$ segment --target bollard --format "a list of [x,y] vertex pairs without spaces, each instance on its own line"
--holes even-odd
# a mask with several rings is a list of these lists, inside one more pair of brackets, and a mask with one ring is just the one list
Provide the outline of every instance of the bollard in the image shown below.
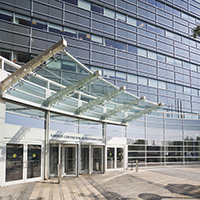
[[61,173],[62,165],[60,164],[57,165],[58,171],[58,184],[62,183],[61,182]]
[[138,172],[138,160],[136,160],[136,172]]

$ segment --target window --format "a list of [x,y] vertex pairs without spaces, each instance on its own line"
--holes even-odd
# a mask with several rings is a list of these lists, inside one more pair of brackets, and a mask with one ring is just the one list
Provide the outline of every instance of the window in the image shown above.
[[105,42],[106,46],[107,46],[115,48],[115,41],[110,39],[105,38]]
[[115,78],[115,71],[104,69],[104,77],[109,78]]
[[152,79],[149,79],[149,86],[156,87],[157,87],[157,81]]
[[122,80],[126,81],[126,74],[121,72],[116,72],[116,79]]
[[130,45],[128,45],[128,51],[134,53],[138,54],[137,53],[137,47]]
[[129,17],[127,19],[127,23],[131,24],[132,25],[136,26],[137,21],[136,20],[136,19]]
[[153,52],[148,51],[150,52],[148,52],[148,57],[156,60],[157,58],[157,54]]
[[85,33],[83,32],[79,32],[78,34],[78,38],[82,40],[85,40],[90,41],[91,39],[91,38],[90,34]]
[[126,16],[120,13],[116,13],[116,19],[119,20],[124,21],[125,23],[126,19]]
[[40,29],[46,31],[47,30],[47,26],[46,22],[40,20],[34,19],[32,19],[32,27]]
[[52,32],[62,34],[62,26],[57,25],[49,23],[49,31]]
[[147,78],[141,77],[139,77],[139,84],[147,85]]
[[93,4],[91,6],[91,10],[98,13],[103,14],[103,8],[100,6]]
[[78,6],[85,9],[90,10],[91,10],[91,3],[88,2],[83,0],[79,0],[78,2]]
[[138,48],[138,55],[143,56],[147,57],[145,56],[147,56],[147,51],[143,49]]
[[68,28],[64,27],[64,32],[62,33],[68,36],[76,38],[76,30],[75,30]]
[[137,83],[137,79],[138,77],[137,76],[128,74],[128,82]]
[[0,19],[7,21],[10,21],[11,23],[12,19],[12,13],[7,11],[3,10],[0,9]]
[[112,17],[110,18],[115,18],[115,12],[111,10],[105,8],[105,16]]
[[146,23],[145,23],[141,21],[137,21],[137,26],[141,28],[145,28],[146,30]]
[[115,44],[116,48],[123,50],[126,50],[126,44],[121,42],[116,41]]
[[63,1],[76,5],[78,4],[78,0],[63,0]]
[[21,15],[16,14],[15,17],[15,23],[20,24],[27,26],[30,26],[31,24],[31,18],[30,17],[26,17]]
[[92,35],[91,37],[91,41],[99,44],[102,44],[103,38],[95,35]]

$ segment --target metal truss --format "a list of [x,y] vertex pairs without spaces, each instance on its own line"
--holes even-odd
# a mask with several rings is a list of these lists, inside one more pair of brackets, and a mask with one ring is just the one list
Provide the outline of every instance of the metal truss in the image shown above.
[[120,89],[112,90],[114,91],[110,92],[102,97],[96,98],[98,99],[93,100],[88,103],[84,105],[79,107],[76,111],[76,114],[80,115],[81,114],[86,111],[92,109],[94,106],[99,105],[111,99],[117,95],[121,93],[126,89],[125,86],[121,86],[123,87],[120,87]]
[[10,87],[14,85],[18,82],[19,82],[21,78],[25,77],[26,75],[30,73],[36,68],[42,64],[50,58],[54,56],[59,52],[64,50],[65,49],[67,45],[67,41],[63,39],[57,43],[52,46],[42,53],[37,56],[27,63],[13,73],[2,81],[0,84],[0,89],[1,93],[3,93]]
[[146,114],[150,114],[153,110],[156,110],[160,108],[161,106],[162,108],[164,104],[163,103],[159,103],[158,105],[150,107],[151,108],[145,109],[134,114],[132,114],[125,118],[122,122],[123,124],[124,122],[124,124],[137,118]]
[[93,80],[98,78],[101,74],[101,72],[102,71],[98,70],[94,73],[89,75],[78,81],[74,84],[67,87],[59,91],[45,100],[43,103],[43,106],[47,106],[47,107],[51,105],[61,99],[65,96],[66,96],[81,88],[85,85],[89,83]]
[[137,100],[131,101],[131,102],[124,105],[118,107],[114,109],[109,111],[106,113],[102,115],[101,119],[104,120],[105,120],[110,117],[115,115],[123,110],[128,110],[126,109],[130,110],[132,107],[132,106],[137,104],[141,101],[145,101],[146,97],[145,99],[145,96],[144,96],[139,99],[135,99]]

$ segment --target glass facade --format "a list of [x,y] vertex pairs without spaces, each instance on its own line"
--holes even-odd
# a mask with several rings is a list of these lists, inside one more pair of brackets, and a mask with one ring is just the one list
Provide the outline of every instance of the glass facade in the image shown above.
[[[127,127],[110,124],[105,125],[107,137],[127,138],[128,150],[128,163],[138,159],[140,166],[187,164],[200,163],[200,121],[198,115],[200,111],[200,91],[199,87],[200,81],[200,41],[191,37],[191,31],[200,21],[199,7],[200,3],[194,0],[168,0],[164,1],[154,0],[115,0],[106,1],[102,0],[93,2],[82,0],[55,0],[27,1],[22,4],[16,1],[12,4],[9,0],[4,0],[0,6],[0,55],[22,65],[64,37],[68,43],[67,50],[90,69],[93,71],[100,70],[104,79],[119,87],[126,86],[128,92],[140,97],[145,96],[147,100],[164,103],[163,111],[146,116],[132,122]],[[95,136],[102,136],[103,129],[101,122],[88,121],[63,115],[57,115],[51,111],[50,116],[50,130],[65,131],[76,134],[80,133]],[[71,73],[77,79],[75,72],[81,76],[86,73],[70,60],[61,61],[57,60],[53,70],[50,65],[48,72],[40,70],[39,74],[68,87],[67,71]],[[9,144],[7,148],[8,155],[6,167],[7,181],[21,179],[21,172],[22,164],[20,160],[15,165],[15,151],[19,152],[23,151],[23,145]],[[117,160],[117,169],[123,166],[125,152],[123,148],[108,147],[107,152],[107,169],[114,169],[113,159]],[[51,145],[50,152],[50,174],[57,174],[58,152],[58,145]],[[24,115],[14,114],[10,102],[7,106],[6,122],[10,124],[23,123]],[[94,156],[93,165],[94,171],[102,171],[103,167],[102,160],[102,148],[94,148],[92,152]],[[82,146],[82,155],[88,160],[81,160],[81,168],[82,172],[88,172],[89,168],[88,154],[89,150],[87,146]],[[35,95],[33,99],[38,102],[43,102],[45,89],[38,90],[32,88],[26,92],[31,92]],[[30,117],[28,126],[38,128],[44,128],[43,117],[34,119]],[[30,161],[34,166],[35,161],[31,157],[32,151],[41,151],[39,147],[30,146]],[[46,83],[31,76],[30,81],[37,83],[42,87],[46,87]],[[65,165],[71,163],[66,173],[75,173],[75,166],[72,160]],[[39,168],[36,172],[29,168],[29,177],[38,177],[40,173]],[[18,167],[20,173],[10,177],[12,167]],[[69,156],[75,154],[74,147],[65,147],[69,148],[65,153],[72,152]],[[58,91],[60,88],[54,84],[50,83],[50,89]],[[82,96],[81,99],[89,103],[90,99],[86,96]],[[16,69],[5,66],[6,71],[12,72]],[[20,104],[17,109],[25,110]],[[72,100],[74,106],[78,106],[77,102]],[[104,112],[99,109],[97,113]],[[37,112],[33,110],[32,116]],[[25,100],[29,95],[24,95]],[[54,106],[59,109],[59,104]],[[16,90],[11,92],[16,94]],[[93,116],[88,114],[89,118]]]

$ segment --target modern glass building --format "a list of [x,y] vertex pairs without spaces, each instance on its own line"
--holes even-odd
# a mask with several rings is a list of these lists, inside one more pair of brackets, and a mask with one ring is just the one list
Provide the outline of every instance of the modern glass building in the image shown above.
[[[139,160],[139,166],[158,166],[200,164],[200,91],[199,87],[200,79],[199,53],[200,47],[200,41],[191,37],[191,31],[200,20],[199,9],[200,3],[196,0],[129,0],[88,1],[80,0],[25,0],[5,0],[0,2],[0,29],[1,81],[18,69],[19,65],[23,65],[62,39],[67,41],[66,53],[61,55],[53,54],[54,59],[49,57],[38,65],[26,78],[19,76],[18,82],[1,89],[1,113],[2,135],[0,139],[1,149],[1,158],[0,169],[4,171],[5,176],[0,179],[0,186],[13,182],[34,180],[56,175],[58,162],[63,165],[63,175],[95,172],[129,168],[133,160]],[[60,98],[46,100],[55,93],[89,75],[95,72],[102,78],[101,82],[89,79],[90,81],[73,90],[73,95],[69,94],[63,96],[63,102],[57,103]],[[164,108],[151,112],[159,107],[158,102],[164,102]],[[92,100],[103,98],[101,103],[91,104]],[[138,100],[128,108],[128,103]],[[81,107],[89,102],[89,108]],[[18,171],[14,176],[10,176],[14,171]],[[25,82],[22,87],[19,82]]]

